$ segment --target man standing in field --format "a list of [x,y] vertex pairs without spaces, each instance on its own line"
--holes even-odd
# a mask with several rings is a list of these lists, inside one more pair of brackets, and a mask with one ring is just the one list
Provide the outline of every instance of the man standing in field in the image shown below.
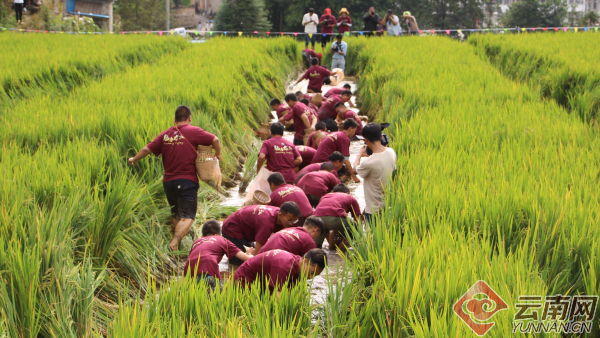
[[234,272],[234,280],[243,287],[249,288],[252,283],[259,280],[262,288],[266,290],[267,286],[271,292],[275,291],[279,294],[284,284],[288,283],[290,287],[296,284],[301,277],[305,275],[310,279],[320,274],[325,269],[326,253],[321,249],[311,249],[303,257],[281,250],[272,250],[256,255],[245,262]]
[[273,172],[281,173],[285,179],[287,183],[292,183],[296,175],[295,167],[297,167],[303,162],[302,158],[293,143],[283,138],[284,128],[283,124],[277,122],[270,125],[271,137],[262,144],[257,162],[257,175],[265,162],[266,159],[267,163],[267,169]]
[[315,42],[316,42],[317,24],[319,23],[319,19],[313,8],[309,8],[309,12],[305,14],[302,21],[302,25],[304,26],[305,32],[305,49],[308,49],[309,41],[311,44],[312,50],[314,50]]
[[408,28],[408,33],[412,35],[419,35],[419,30],[416,19],[409,11],[405,11],[403,14],[402,19],[406,19],[406,23]]
[[331,10],[328,8],[325,9],[325,14],[321,16],[320,20],[320,24],[322,27],[322,34],[321,39],[322,50],[323,52],[328,42],[332,40],[333,32],[333,28],[337,26],[337,23],[335,17],[331,15]]
[[151,153],[162,156],[163,168],[164,168],[163,185],[166,196],[171,209],[171,221],[174,237],[169,246],[173,251],[177,250],[182,239],[190,230],[196,217],[197,205],[197,194],[199,187],[195,164],[198,145],[208,146],[212,145],[215,151],[215,156],[221,161],[221,151],[219,139],[214,135],[192,125],[190,108],[186,106],[180,106],[176,109],[174,126],[163,132],[153,141],[143,148],[133,157],[128,159],[129,164],[133,166],[139,161]]
[[325,79],[328,79],[331,74],[329,70],[323,67],[319,66],[319,62],[317,58],[312,58],[311,63],[312,67],[307,70],[297,81],[293,86],[294,86],[301,82],[302,80],[307,79],[309,82],[307,89],[307,93],[321,93],[321,89],[323,85]]
[[[363,129],[363,135],[366,145],[360,151],[355,162],[356,171],[364,180],[364,191],[366,207],[364,213],[365,221],[370,222],[374,214],[380,213],[384,206],[384,190],[391,180],[393,172],[396,170],[396,161],[397,157],[395,152],[392,148],[386,147],[381,144],[382,132],[381,126],[376,123],[369,123]],[[373,151],[372,155],[367,155],[367,147]],[[360,162],[364,156],[366,159]]]

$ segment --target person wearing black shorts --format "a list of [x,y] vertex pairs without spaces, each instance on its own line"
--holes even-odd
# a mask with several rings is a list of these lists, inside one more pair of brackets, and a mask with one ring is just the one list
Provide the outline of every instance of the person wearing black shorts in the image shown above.
[[195,164],[198,145],[208,146],[212,145],[217,159],[221,160],[219,139],[214,135],[199,128],[191,125],[191,109],[186,106],[180,106],[176,109],[175,118],[175,126],[163,132],[153,141],[143,148],[133,157],[128,160],[129,164],[133,166],[137,162],[151,153],[162,156],[164,170],[163,185],[168,203],[171,208],[171,224],[174,237],[169,246],[173,251],[177,250],[182,239],[190,231],[195,219],[197,208],[197,194],[199,187]]

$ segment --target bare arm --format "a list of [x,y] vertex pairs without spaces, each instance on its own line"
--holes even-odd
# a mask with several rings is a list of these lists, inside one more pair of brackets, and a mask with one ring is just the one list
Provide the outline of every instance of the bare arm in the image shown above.
[[245,261],[252,257],[254,255],[250,255],[245,253],[241,251],[240,251],[234,256],[237,258],[243,261]]
[[310,128],[315,129],[315,127],[318,122],[318,118],[316,116],[312,116],[312,120]]
[[367,156],[366,149],[367,148],[365,144],[360,150],[358,154],[354,164],[354,168],[357,168],[360,164],[361,158]]
[[304,130],[305,129],[309,129],[311,127],[311,123],[308,118],[307,114],[302,114],[301,118],[305,126]]
[[215,136],[212,142],[212,145],[215,151],[215,157],[220,161],[222,160],[221,155],[221,148],[219,139]]
[[264,163],[266,156],[265,154],[261,153],[258,158],[257,161],[257,170],[256,168],[257,174],[258,174]]
[[151,152],[151,150],[147,147],[149,146],[145,146],[133,157],[128,159],[129,164],[133,166],[134,165],[140,160],[144,158],[150,154]]
[[346,167],[351,175],[355,183],[360,183],[360,179],[356,176],[356,173],[351,164],[349,160],[344,160],[344,162],[343,162],[346,166]]
[[257,252],[258,253],[263,246],[263,244],[257,241],[255,243],[255,252]]
[[302,162],[303,161],[301,156],[298,156],[295,160],[294,158],[293,164],[295,167],[299,166]]

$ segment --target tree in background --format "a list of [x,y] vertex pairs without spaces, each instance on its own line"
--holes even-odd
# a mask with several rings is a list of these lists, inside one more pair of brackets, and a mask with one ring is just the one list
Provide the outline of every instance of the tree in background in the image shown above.
[[225,0],[219,9],[215,21],[215,30],[220,31],[243,31],[247,32],[258,31],[271,31],[271,24],[267,18],[265,7],[264,0]]
[[522,0],[522,1],[514,3],[509,9],[503,19],[503,22],[506,27],[559,27],[563,25],[567,15],[567,7],[561,0],[548,0],[542,3],[538,0]]
[[166,29],[166,19],[165,2],[162,0],[119,0],[114,3],[115,8],[114,10],[115,14],[119,15],[121,19],[121,25],[122,29],[127,31],[150,30],[162,30]]
[[589,11],[581,18],[580,23],[581,26],[592,26],[598,23],[600,19],[600,18],[597,12],[593,11]]

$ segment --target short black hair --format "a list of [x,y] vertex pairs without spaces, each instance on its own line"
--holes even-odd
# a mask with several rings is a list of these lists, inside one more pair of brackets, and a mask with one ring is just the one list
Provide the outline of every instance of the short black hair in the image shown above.
[[351,85],[347,83],[345,84],[344,84],[343,88],[345,88],[349,90],[351,90]]
[[311,65],[316,66],[314,65],[318,65],[319,61],[318,58],[312,58],[311,61]]
[[333,188],[333,192],[341,192],[349,194],[350,192],[349,188],[344,184],[338,184]]
[[276,123],[271,124],[270,129],[271,134],[274,135],[279,135],[283,136],[285,128],[284,125],[278,122],[274,122]]
[[334,105],[334,109],[336,109],[340,106],[345,106],[345,102],[338,102]]
[[191,115],[191,110],[188,106],[182,105],[177,107],[175,114],[175,121],[178,122],[182,122],[187,120]]
[[341,92],[340,96],[343,95],[348,95],[352,96],[352,92],[349,90],[345,90]]
[[344,155],[340,154],[342,153],[338,151],[334,151],[329,157],[329,161],[331,162],[335,162],[338,161],[343,162],[345,158]]
[[296,216],[297,217],[299,217],[301,213],[298,206],[295,202],[291,201],[287,201],[282,204],[279,211],[285,214],[290,213]]
[[324,170],[329,171],[335,170],[335,168],[332,163],[329,162],[325,162],[321,164],[320,169],[320,170]]
[[303,95],[304,94],[300,91],[298,91],[294,94],[298,97],[299,97]]
[[279,186],[286,183],[284,176],[280,173],[279,172],[275,172],[270,175],[267,180],[268,183],[273,184],[277,186]]
[[315,125],[315,130],[318,131],[326,130],[326,126],[325,122],[321,121],[319,122]]
[[332,84],[331,83],[331,81],[330,77],[326,77],[323,82],[323,84],[328,85]]
[[324,250],[315,248],[308,251],[303,257],[309,261],[310,261],[310,265],[316,264],[320,269],[325,269],[326,261],[326,254]]
[[270,106],[272,106],[276,104],[279,105],[281,104],[281,101],[279,99],[275,98],[273,98],[270,102]]
[[287,94],[284,98],[284,99],[286,102],[293,101],[297,102],[298,100],[297,96],[295,95],[296,94],[291,93]]
[[381,141],[382,134],[382,130],[380,125],[376,123],[372,122],[366,125],[363,129],[362,134],[363,137],[371,142],[376,142]]
[[309,227],[318,228],[322,234],[324,231],[324,223],[321,218],[314,216],[309,216],[305,221],[304,225],[308,225]]
[[310,101],[306,98],[304,98],[299,101],[300,102],[308,106],[310,105]]
[[310,12],[314,12],[314,9],[313,8],[309,8],[308,12],[309,11]]
[[205,222],[202,227],[202,236],[204,237],[214,235],[220,235],[221,233],[221,227],[219,223],[215,220],[210,220],[206,222]]
[[343,130],[347,130],[351,128],[357,128],[358,126],[358,122],[355,120],[351,118],[347,119],[346,119],[343,124]]
[[336,39],[342,39],[343,37],[343,35],[341,34],[337,34],[336,37]]

